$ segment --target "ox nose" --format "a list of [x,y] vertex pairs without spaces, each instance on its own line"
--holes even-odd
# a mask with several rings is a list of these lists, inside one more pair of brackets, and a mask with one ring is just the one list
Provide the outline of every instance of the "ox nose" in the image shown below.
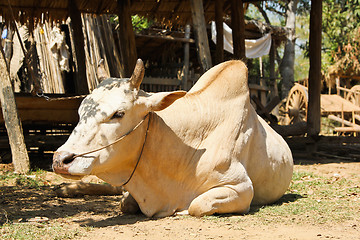
[[65,174],[69,174],[68,172],[69,166],[72,161],[74,158],[75,154],[73,153],[68,152],[64,151],[58,151],[60,152],[55,152],[53,156],[53,162],[52,167],[55,173]]

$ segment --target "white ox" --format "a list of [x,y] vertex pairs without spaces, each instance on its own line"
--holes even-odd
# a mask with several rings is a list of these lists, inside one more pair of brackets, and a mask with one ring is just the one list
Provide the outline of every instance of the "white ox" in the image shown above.
[[[171,215],[179,211],[187,211],[191,215],[199,216],[217,213],[248,213],[251,204],[269,204],[279,199],[288,188],[292,176],[293,164],[291,151],[285,141],[257,115],[250,103],[247,76],[247,68],[242,61],[229,61],[218,65],[206,72],[189,92],[179,91],[150,94],[138,89],[145,73],[142,61],[138,61],[131,79],[120,79],[110,78],[102,82],[82,103],[79,109],[80,121],[65,144],[60,147],[54,155],[53,170],[68,177],[81,176],[92,174],[113,185],[121,185],[127,181],[135,168],[134,174],[124,188],[134,197],[144,215],[161,217]],[[75,154],[90,151],[114,142],[116,143],[98,151],[73,158]],[[132,132],[119,142],[115,141],[129,131]]]

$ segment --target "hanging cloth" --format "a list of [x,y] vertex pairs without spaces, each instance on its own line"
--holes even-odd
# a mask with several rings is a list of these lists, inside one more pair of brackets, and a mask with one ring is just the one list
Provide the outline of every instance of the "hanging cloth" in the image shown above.
[[[252,40],[246,39],[245,42],[245,53],[247,58],[257,58],[266,55],[268,55],[271,47],[271,34],[269,33],[267,34],[266,34],[262,37],[258,39],[250,39]],[[224,39],[224,50],[229,51],[227,52],[233,53],[233,49],[232,30],[226,23],[223,23]],[[212,21],[211,26],[212,41],[216,44],[216,25],[214,21]]]

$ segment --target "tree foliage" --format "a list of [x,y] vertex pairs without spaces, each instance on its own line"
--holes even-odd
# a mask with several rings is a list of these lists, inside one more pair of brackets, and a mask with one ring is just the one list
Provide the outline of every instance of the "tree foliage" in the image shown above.
[[333,64],[345,74],[353,74],[360,75],[360,65],[359,61],[360,55],[360,0],[348,0],[344,1],[340,0],[325,0],[323,3],[323,30],[324,36],[323,45],[325,48],[325,52],[329,60],[330,64]]
[[153,23],[152,21],[147,18],[138,15],[134,15],[130,18],[132,18],[132,23],[133,27],[136,32],[140,32],[145,29],[148,29]]
[[[280,21],[282,26],[285,26],[286,20],[286,16],[287,4],[290,0],[277,0],[273,1],[267,1],[262,3],[264,9],[277,15]],[[298,3],[297,10],[297,14],[301,15],[308,14],[310,10],[310,0],[299,0]]]

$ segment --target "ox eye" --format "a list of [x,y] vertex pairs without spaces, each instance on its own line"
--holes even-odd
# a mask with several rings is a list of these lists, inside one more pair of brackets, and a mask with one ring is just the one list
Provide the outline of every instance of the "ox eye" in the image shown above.
[[120,111],[116,111],[118,112],[115,112],[111,118],[112,119],[120,119],[124,117],[125,113],[126,112]]

